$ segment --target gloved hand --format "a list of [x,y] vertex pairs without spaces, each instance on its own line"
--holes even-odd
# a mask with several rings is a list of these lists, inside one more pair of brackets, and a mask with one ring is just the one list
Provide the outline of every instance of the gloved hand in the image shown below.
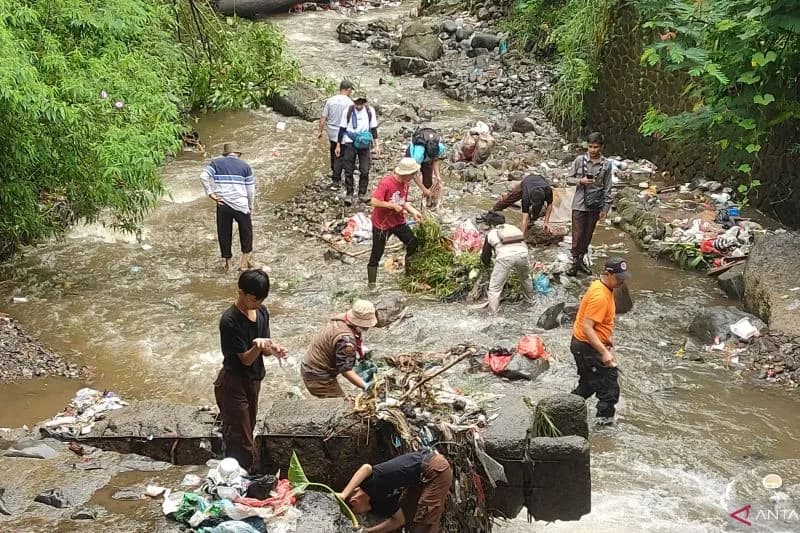
[[369,381],[365,383],[364,392],[367,393],[374,387],[374,381]]

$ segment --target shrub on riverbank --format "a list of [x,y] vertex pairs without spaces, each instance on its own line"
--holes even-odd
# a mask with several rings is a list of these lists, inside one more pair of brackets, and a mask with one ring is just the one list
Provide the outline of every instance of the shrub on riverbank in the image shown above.
[[102,210],[109,209],[115,224],[132,231],[148,209],[153,207],[165,190],[158,170],[166,154],[179,149],[183,112],[193,109],[255,106],[265,102],[285,84],[299,77],[298,63],[288,58],[282,35],[272,26],[217,18],[206,3],[190,0],[173,3],[160,0],[56,0],[47,2],[0,0],[0,137],[4,149],[3,174],[0,180],[0,258],[8,255],[20,246],[62,233],[80,219],[94,220]]

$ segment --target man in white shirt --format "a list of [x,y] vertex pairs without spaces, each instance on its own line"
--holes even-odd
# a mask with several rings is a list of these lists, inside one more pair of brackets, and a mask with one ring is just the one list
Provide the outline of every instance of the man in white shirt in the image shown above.
[[346,190],[345,203],[351,206],[354,200],[354,184],[353,177],[355,169],[356,158],[358,158],[359,174],[358,193],[362,202],[369,202],[371,198],[367,191],[371,164],[371,150],[374,145],[376,156],[380,156],[380,147],[378,139],[378,125],[375,110],[367,104],[366,96],[359,96],[354,100],[354,104],[343,115],[339,124],[338,141],[335,151],[336,156],[342,158],[345,177],[345,186]]
[[352,92],[353,86],[349,80],[344,80],[340,83],[339,94],[333,96],[328,99],[325,104],[320,117],[318,129],[318,138],[322,139],[324,130],[327,130],[330,146],[330,158],[331,176],[332,182],[331,189],[335,191],[339,190],[341,186],[342,168],[342,160],[335,153],[338,142],[339,127],[342,117],[353,104],[350,96]]

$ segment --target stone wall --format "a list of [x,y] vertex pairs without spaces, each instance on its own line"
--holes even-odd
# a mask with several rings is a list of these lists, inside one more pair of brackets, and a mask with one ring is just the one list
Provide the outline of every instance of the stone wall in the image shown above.
[[[643,68],[640,63],[643,47],[650,38],[639,29],[637,10],[628,2],[622,1],[614,17],[617,22],[603,52],[603,59],[597,91],[588,98],[587,130],[605,132],[607,153],[618,154],[634,159],[643,158],[653,161],[659,168],[669,171],[679,182],[686,182],[698,177],[713,177],[720,181],[726,181],[714,162],[716,158],[709,147],[696,144],[678,146],[641,135],[637,130],[649,106],[654,105],[666,112],[681,112],[691,104],[681,95],[684,77],[651,68]],[[798,155],[789,153],[790,147],[800,143],[800,124],[794,122],[777,132],[772,140],[766,142],[761,164],[756,166],[755,176],[763,183],[752,199],[753,206],[791,226],[800,226],[800,168],[797,164]]]

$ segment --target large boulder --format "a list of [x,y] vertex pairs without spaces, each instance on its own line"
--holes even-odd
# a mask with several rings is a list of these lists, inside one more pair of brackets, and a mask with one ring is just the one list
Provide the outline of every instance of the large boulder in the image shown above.
[[537,413],[543,413],[550,420],[561,436],[577,435],[588,439],[588,430],[586,401],[581,397],[573,394],[557,393],[540,400],[536,406]]
[[727,296],[729,298],[740,301],[744,298],[744,277],[745,265],[740,263],[721,274],[716,278],[720,287]]
[[345,43],[349,43],[353,41],[365,41],[371,33],[368,29],[367,26],[354,21],[349,20],[341,22],[336,30],[339,42]]
[[771,329],[780,331],[795,336],[800,335],[800,292],[795,289],[800,286],[800,234],[793,232],[780,234],[768,234],[761,237],[755,242],[747,260],[744,275],[745,304],[747,308],[769,323]]
[[294,7],[296,0],[217,0],[214,4],[218,11],[227,16],[235,16],[246,18],[257,18],[264,15],[275,13],[285,13]]
[[422,22],[413,22],[406,27],[403,32],[398,46],[395,52],[397,56],[419,58],[428,61],[436,61],[441,57],[444,51],[443,44],[439,39],[437,29],[426,23]]
[[423,59],[416,57],[393,56],[391,59],[390,68],[390,72],[395,75],[411,74],[416,75],[426,74],[432,70],[432,63]]
[[531,132],[535,130],[536,124],[533,120],[523,115],[516,115],[511,118],[511,131],[521,133],[526,133]]
[[547,330],[554,329],[560,326],[574,322],[577,312],[578,306],[574,304],[569,304],[562,302],[553,305],[544,311],[537,321],[537,327]]
[[710,307],[705,309],[693,319],[689,329],[690,333],[696,338],[706,344],[713,344],[718,340],[723,342],[736,337],[731,330],[730,326],[744,318],[748,318],[751,324],[761,332],[763,332],[767,329],[766,324],[757,317],[733,307]]
[[460,42],[470,38],[474,32],[474,27],[470,24],[465,24],[457,29],[456,34],[456,40]]
[[324,92],[313,85],[305,82],[298,82],[290,87],[284,95],[274,96],[272,103],[273,109],[277,112],[286,116],[296,116],[304,119],[308,121],[314,121],[318,119],[326,98]]
[[483,48],[490,51],[499,46],[501,40],[499,36],[489,33],[478,33],[473,35],[471,41],[471,47],[474,49]]
[[376,327],[383,327],[387,326],[400,318],[406,310],[406,300],[402,295],[394,294],[389,294],[382,297],[374,303],[376,311],[376,316],[378,321]]

